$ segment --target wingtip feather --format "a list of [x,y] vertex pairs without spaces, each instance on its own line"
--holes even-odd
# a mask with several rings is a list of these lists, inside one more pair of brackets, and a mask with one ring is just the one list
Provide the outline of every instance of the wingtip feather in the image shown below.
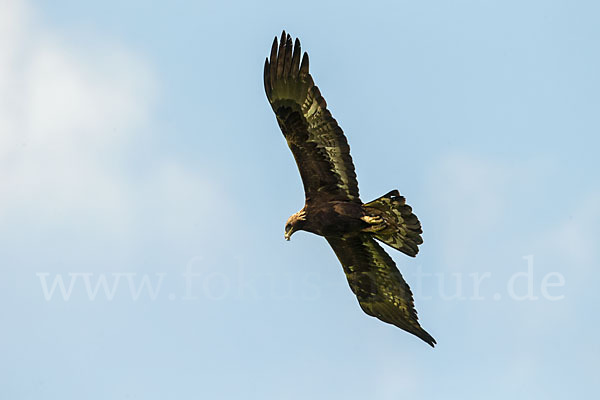
[[[290,74],[290,70],[292,66],[292,58],[293,44],[291,36],[288,34],[286,38],[285,47],[285,51],[283,55],[284,59],[284,65],[283,76],[287,78]],[[281,54],[280,57],[282,56]]]
[[424,330],[422,329],[419,335],[417,335],[418,337],[428,344],[433,348],[435,348],[435,346],[437,343],[437,341],[428,333]]
[[308,76],[309,70],[309,58],[307,52],[304,52],[301,63],[299,75],[304,78],[304,77]]
[[267,97],[269,97],[271,92],[270,79],[270,68],[268,56],[265,60],[264,69],[264,76],[263,74],[265,92],[267,95]]
[[295,78],[296,77],[298,76],[299,70],[300,58],[301,50],[301,46],[300,42],[298,38],[296,38],[295,41],[294,45],[292,58],[290,68],[291,76]]

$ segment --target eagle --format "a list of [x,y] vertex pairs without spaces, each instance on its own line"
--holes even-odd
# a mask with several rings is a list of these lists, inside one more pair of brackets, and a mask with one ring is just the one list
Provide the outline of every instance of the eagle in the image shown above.
[[361,202],[356,174],[347,140],[342,130],[327,108],[326,103],[309,72],[309,58],[305,51],[302,56],[299,38],[293,42],[291,36],[283,30],[279,44],[276,36],[264,65],[264,88],[278,124],[294,157],[302,179],[305,195],[305,206],[286,221],[284,236],[289,241],[293,233],[301,230],[322,236],[326,239],[342,265],[350,287],[364,312],[415,335],[433,347],[436,343],[435,339],[420,326],[411,291],[392,259],[377,241],[381,242],[411,257],[415,257],[423,241],[421,223],[398,190],[393,190],[379,198],[367,203]]

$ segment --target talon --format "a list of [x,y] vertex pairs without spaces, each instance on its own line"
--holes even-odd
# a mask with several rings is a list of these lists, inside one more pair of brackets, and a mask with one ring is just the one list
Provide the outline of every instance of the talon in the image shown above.
[[375,217],[366,215],[368,216],[363,216],[361,219],[367,223],[373,225],[378,224],[383,222],[383,219],[379,216],[375,216]]
[[381,216],[372,216],[367,215],[360,218],[371,226],[369,226],[361,230],[364,232],[377,232],[382,230],[386,228],[386,224],[384,220]]

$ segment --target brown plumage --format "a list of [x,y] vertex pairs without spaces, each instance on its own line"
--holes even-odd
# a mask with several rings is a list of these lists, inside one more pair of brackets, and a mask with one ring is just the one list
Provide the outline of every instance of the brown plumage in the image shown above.
[[368,314],[414,334],[432,346],[437,342],[419,325],[411,291],[391,258],[374,239],[381,241],[413,258],[418,252],[418,246],[422,243],[420,222],[396,189],[373,201],[365,204],[360,200],[357,180],[347,141],[341,129],[326,107],[326,103],[309,72],[308,53],[301,54],[300,42],[297,38],[293,44],[291,37],[283,31],[280,42],[275,38],[264,68],[264,84],[266,93],[281,129],[299,168],[305,192],[305,205],[303,209],[289,218],[285,228],[285,237],[288,241],[294,232],[300,230],[311,232],[326,238],[343,266],[351,289],[357,297],[361,308]]

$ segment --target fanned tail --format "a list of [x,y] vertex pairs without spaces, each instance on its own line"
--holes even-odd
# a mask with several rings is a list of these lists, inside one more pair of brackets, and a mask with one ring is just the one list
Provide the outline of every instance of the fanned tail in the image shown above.
[[369,216],[364,221],[372,225],[364,230],[372,233],[373,237],[394,248],[412,257],[416,256],[419,250],[418,246],[423,243],[421,224],[409,205],[407,205],[404,197],[400,195],[397,190],[393,190],[377,199],[363,205],[363,207]]

